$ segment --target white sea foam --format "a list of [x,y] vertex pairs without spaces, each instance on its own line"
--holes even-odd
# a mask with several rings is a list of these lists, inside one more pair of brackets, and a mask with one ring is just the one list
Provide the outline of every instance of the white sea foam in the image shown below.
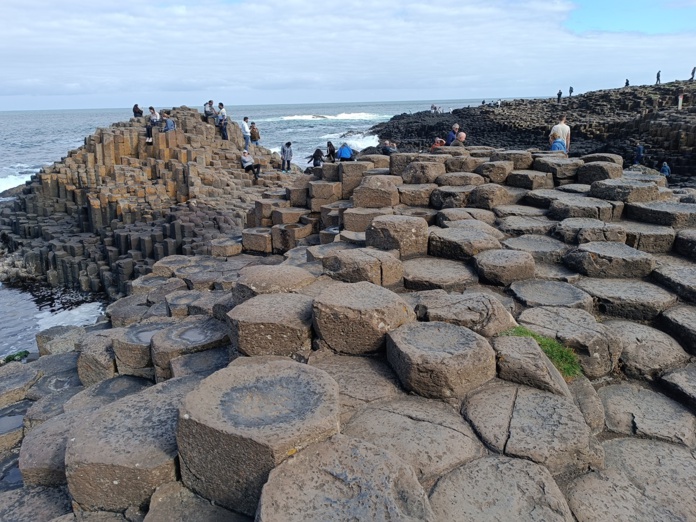
[[378,137],[374,135],[367,135],[357,134],[352,136],[348,137],[343,140],[352,148],[357,150],[361,150],[368,147],[373,146],[377,146],[379,143]]
[[337,115],[294,115],[281,117],[280,119],[285,121],[292,120],[366,120],[368,121],[384,119],[388,119],[390,116],[381,115],[372,113],[359,112],[357,113],[341,113]]
[[75,308],[68,310],[64,310],[53,314],[49,311],[40,312],[35,316],[38,324],[39,330],[44,330],[54,326],[63,325],[70,325],[81,326],[95,323],[95,318],[103,311],[103,305],[97,302],[83,304]]
[[9,175],[0,177],[0,192],[22,185],[31,178],[31,174],[24,175],[14,174]]

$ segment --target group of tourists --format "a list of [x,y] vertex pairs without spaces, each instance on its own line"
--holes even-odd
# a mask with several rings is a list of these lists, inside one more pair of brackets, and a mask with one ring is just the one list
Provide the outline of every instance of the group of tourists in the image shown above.
[[[355,159],[355,152],[345,141],[337,150],[331,141],[328,141],[326,147],[326,154],[319,148],[316,149],[312,155],[306,157],[308,160],[308,164],[312,164],[313,167],[321,167],[326,162],[335,163],[337,159],[339,162],[352,161]],[[281,159],[282,157],[282,148],[281,150]]]
[[[177,127],[173,119],[171,119],[169,111],[162,111],[161,115],[154,107],[150,106],[149,109],[149,120],[146,126],[146,144],[152,144],[153,142],[152,128],[158,128],[161,132],[166,133],[172,131]],[[138,118],[143,116],[144,112],[139,106],[138,104],[135,104],[132,109],[134,117]]]

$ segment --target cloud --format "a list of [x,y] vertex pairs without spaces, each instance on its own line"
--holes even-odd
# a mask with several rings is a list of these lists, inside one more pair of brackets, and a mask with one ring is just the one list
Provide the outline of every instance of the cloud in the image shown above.
[[652,81],[656,69],[662,69],[664,80],[688,76],[691,66],[681,56],[696,56],[696,40],[693,33],[648,35],[635,32],[572,32],[563,25],[582,6],[566,0],[462,0],[450,3],[426,3],[414,0],[385,0],[377,3],[360,0],[327,1],[320,4],[306,0],[189,0],[145,2],[138,0],[63,0],[2,0],[0,7],[0,59],[4,65],[0,83],[0,109],[13,109],[30,99],[36,108],[84,107],[82,97],[107,107],[132,105],[133,100],[160,105],[178,105],[210,98],[230,100],[235,104],[368,100],[386,96],[392,99],[435,99],[551,95],[573,83],[576,92],[621,85],[627,76],[635,83]]

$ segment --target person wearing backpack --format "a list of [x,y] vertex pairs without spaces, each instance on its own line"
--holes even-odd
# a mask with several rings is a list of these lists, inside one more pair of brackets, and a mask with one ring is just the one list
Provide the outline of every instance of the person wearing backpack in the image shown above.
[[251,122],[250,131],[250,133],[251,143],[255,145],[255,146],[259,146],[260,137],[260,133],[258,128],[255,123],[256,122]]

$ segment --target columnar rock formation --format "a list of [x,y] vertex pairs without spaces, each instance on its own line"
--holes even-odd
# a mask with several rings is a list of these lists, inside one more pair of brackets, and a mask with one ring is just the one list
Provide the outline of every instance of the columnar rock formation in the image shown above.
[[[450,114],[433,114],[425,112],[395,116],[388,122],[375,126],[372,131],[381,138],[397,141],[401,150],[408,152],[428,149],[437,137],[445,137],[454,123],[459,123],[467,135],[466,143],[471,146],[484,145],[516,149],[532,147],[547,148],[549,130],[558,120],[559,114],[566,114],[572,130],[571,154],[577,156],[598,152],[607,152],[621,155],[628,163],[633,161],[637,141],[645,146],[645,164],[652,168],[667,160],[675,175],[686,178],[696,176],[696,82],[680,81],[653,86],[637,86],[597,91],[562,99],[560,105],[555,98],[546,100],[516,100],[503,102],[501,107],[490,105],[456,109]],[[683,94],[683,110],[677,110],[679,94]]]
[[[326,165],[300,184],[264,192],[249,211],[240,243],[210,243],[211,255],[170,255],[153,262],[148,271],[125,286],[129,294],[108,307],[109,324],[86,328],[54,328],[39,335],[41,358],[29,364],[12,363],[0,368],[0,448],[5,458],[0,463],[0,518],[11,520],[109,516],[119,520],[179,520],[195,512],[200,519],[280,521],[367,520],[696,520],[696,415],[696,207],[693,190],[667,188],[663,177],[625,169],[621,156],[605,154],[576,158],[535,150],[507,150],[481,146],[442,148],[435,154],[366,155],[356,162]],[[575,352],[583,375],[563,378],[561,365],[547,345],[553,339]],[[521,325],[538,337],[516,337]]]

